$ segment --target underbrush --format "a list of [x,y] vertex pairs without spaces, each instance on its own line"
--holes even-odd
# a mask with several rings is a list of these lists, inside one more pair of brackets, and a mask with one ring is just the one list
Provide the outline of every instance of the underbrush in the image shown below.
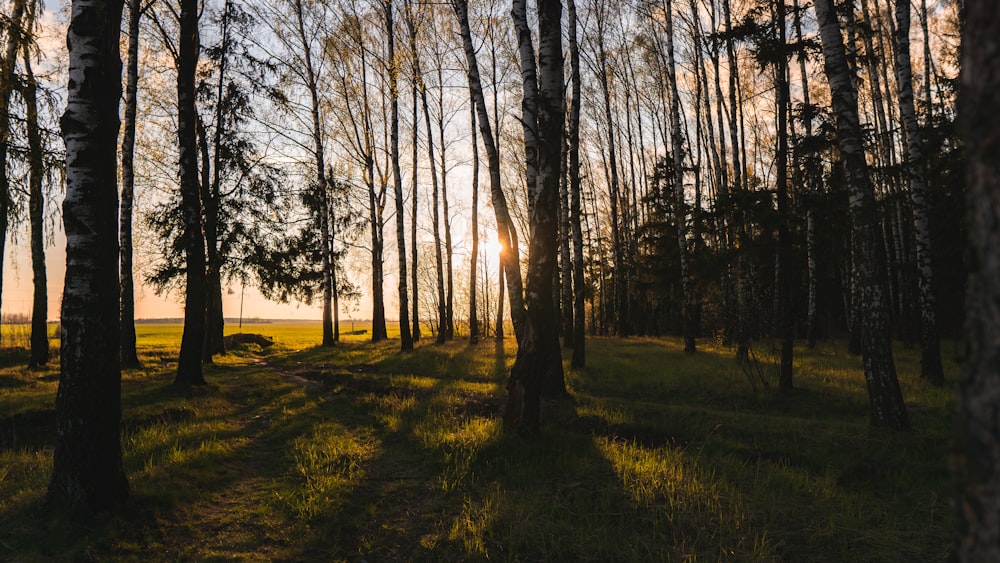
[[[953,393],[928,386],[916,376],[915,351],[900,351],[900,375],[915,431],[903,434],[870,431],[859,359],[849,357],[837,343],[811,350],[796,348],[796,390],[790,394],[751,385],[727,349],[705,344],[697,355],[684,354],[680,342],[668,339],[588,339],[588,369],[566,373],[572,399],[545,403],[541,436],[527,439],[503,434],[500,423],[506,374],[515,346],[420,343],[413,353],[399,355],[397,340],[376,344],[352,341],[330,349],[303,346],[309,336],[281,326],[269,335],[266,326],[253,329],[274,338],[275,346],[241,345],[206,368],[207,387],[182,389],[172,385],[175,355],[162,326],[139,345],[144,367],[123,375],[123,448],[133,497],[115,513],[88,517],[41,511],[51,460],[57,370],[0,369],[0,423],[16,430],[0,429],[0,560],[180,558],[184,559],[608,561],[696,560],[743,561],[930,561],[947,559],[950,524],[946,466]],[[954,381],[958,368],[948,363],[948,376]]]

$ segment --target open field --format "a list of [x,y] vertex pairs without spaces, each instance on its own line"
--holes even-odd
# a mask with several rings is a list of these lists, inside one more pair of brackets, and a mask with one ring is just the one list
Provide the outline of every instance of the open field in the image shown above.
[[[273,337],[275,346],[242,345],[207,368],[208,387],[188,389],[171,386],[181,328],[175,325],[140,325],[140,355],[146,367],[123,374],[125,462],[133,497],[118,514],[85,517],[39,511],[51,462],[57,368],[31,372],[20,366],[0,368],[0,560],[101,559],[178,559],[608,561],[946,561],[951,525],[946,457],[952,425],[953,393],[920,382],[916,350],[899,350],[899,374],[915,430],[908,434],[870,432],[859,359],[847,357],[843,344],[823,344],[815,351],[796,348],[797,391],[788,395],[752,386],[728,350],[704,341],[698,355],[686,356],[675,339],[589,339],[587,370],[566,373],[573,399],[545,405],[542,436],[531,439],[502,435],[500,425],[505,369],[513,362],[513,339],[500,349],[491,340],[474,347],[458,341],[441,346],[422,342],[414,353],[400,356],[397,341],[370,345],[365,335],[349,336],[338,349],[316,349],[320,325],[262,324],[242,328]],[[947,362],[949,380],[957,378],[957,365]]]

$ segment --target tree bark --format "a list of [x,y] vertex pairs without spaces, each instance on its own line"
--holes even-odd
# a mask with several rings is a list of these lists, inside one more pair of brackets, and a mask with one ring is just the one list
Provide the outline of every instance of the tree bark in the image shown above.
[[[440,232],[440,184],[436,178],[432,187],[432,225],[435,260],[435,265],[437,296],[438,326],[436,344],[443,344],[447,338],[445,327],[447,320],[445,293],[444,268],[441,237]],[[429,156],[432,162],[436,156],[433,152]]]
[[1000,13],[991,0],[966,0],[963,30],[958,114],[967,160],[967,214],[971,247],[966,311],[967,353],[958,400],[957,432],[951,460],[952,471],[957,488],[954,506],[956,521],[956,553],[958,561],[984,563],[1000,560],[1000,425],[996,422],[1000,404],[1000,348],[996,344],[1000,335],[1000,184],[1000,120],[996,111],[1000,104]]
[[178,138],[181,194],[184,225],[183,238],[186,261],[186,283],[183,333],[175,383],[180,384],[205,384],[201,363],[203,354],[205,330],[206,291],[206,256],[199,183],[195,76],[200,50],[198,23],[199,4],[197,0],[181,0],[179,53],[177,81],[178,116]]
[[397,251],[399,269],[398,277],[399,327],[402,352],[414,349],[409,320],[409,310],[407,280],[407,264],[405,228],[404,222],[405,216],[402,186],[402,179],[399,161],[399,146],[398,67],[395,56],[395,38],[392,5],[393,0],[384,0],[385,20],[387,39],[391,119],[390,144],[390,158],[392,162],[395,204]]
[[[225,353],[224,334],[224,320],[222,292],[222,258],[219,251],[219,234],[221,194],[222,141],[226,133],[225,108],[223,104],[230,52],[230,34],[231,0],[226,0],[223,5],[221,46],[222,52],[220,57],[216,90],[215,127],[213,143],[212,176],[211,182],[203,181],[204,192],[203,197],[204,228],[206,241],[206,260],[207,264],[206,279],[206,323],[204,361],[211,363],[213,355]],[[203,153],[203,170],[208,171],[208,157],[206,149]],[[203,141],[207,140],[202,132]]]
[[687,216],[685,200],[683,159],[684,151],[684,142],[681,130],[680,113],[680,103],[676,77],[671,2],[664,1],[664,16],[667,77],[670,99],[669,117],[671,132],[671,150],[673,161],[674,176],[672,181],[675,198],[675,218],[677,225],[677,237],[679,249],[682,295],[684,352],[691,353],[696,352],[694,305],[687,239]]
[[600,4],[596,14],[597,31],[595,39],[597,43],[598,69],[598,78],[600,83],[604,106],[604,116],[607,123],[608,161],[608,171],[609,175],[608,192],[610,205],[612,240],[612,252],[614,263],[613,283],[614,291],[614,313],[615,329],[618,335],[624,337],[629,335],[627,312],[627,289],[625,279],[625,254],[621,238],[621,222],[619,218],[619,207],[620,191],[615,136],[615,130],[608,76],[608,65],[604,39],[604,15],[605,4]]
[[785,391],[793,389],[793,364],[794,318],[792,310],[791,283],[791,252],[792,248],[791,233],[792,212],[789,208],[788,183],[788,120],[789,88],[786,46],[786,21],[784,0],[777,0],[775,5],[778,49],[778,58],[775,73],[777,121],[776,175],[777,207],[779,222],[777,247],[778,267],[778,283],[776,289],[779,312],[778,318],[779,326],[777,332],[780,336],[781,344],[781,352],[779,374],[779,387]]
[[907,153],[905,172],[909,181],[911,208],[913,218],[917,282],[920,311],[921,335],[921,376],[937,386],[945,385],[940,352],[940,340],[936,318],[930,231],[928,212],[926,177],[924,172],[923,143],[917,120],[914,100],[909,36],[910,24],[910,0],[895,0],[896,36],[895,67],[897,79],[898,102],[905,134]]
[[[44,165],[42,141],[38,118],[37,84],[31,65],[29,49],[25,46],[22,50],[25,75],[24,100],[26,111],[26,124],[29,153],[29,208],[31,256],[33,279],[33,302],[31,324],[29,367],[38,367],[48,363],[49,351],[47,312],[47,281],[45,261],[44,228],[44,200],[43,191]],[[33,14],[28,19],[29,30],[34,19]]]
[[[807,201],[806,206],[806,243],[807,265],[807,308],[806,331],[807,347],[814,350],[816,343],[817,301],[817,275],[815,218],[812,201]],[[803,103],[806,112],[804,119],[805,139],[811,140],[813,135],[808,74],[805,56],[800,54],[798,57]],[[811,193],[816,193],[817,178],[820,174],[815,164],[818,159],[811,152],[805,156],[805,176],[804,181],[806,190]],[[793,0],[794,23],[796,35],[796,41],[801,44],[803,40],[801,13],[798,0]]]
[[470,343],[475,344],[479,342],[479,333],[477,303],[477,263],[479,252],[478,198],[479,186],[479,157],[475,101],[475,93],[470,85],[470,130],[472,150],[472,184],[471,234],[472,238],[471,249],[469,291],[470,295],[469,324],[470,333],[469,337]]
[[[526,300],[527,312],[523,335],[519,338],[518,353],[508,381],[508,395],[504,418],[505,430],[534,434],[539,432],[541,395],[566,395],[558,333],[558,320],[554,314],[553,276],[557,262],[558,242],[560,156],[563,128],[563,71],[561,37],[561,2],[557,0],[538,0],[539,51],[538,66],[539,85],[538,98],[532,105],[537,108],[538,156],[538,175],[535,189],[529,192],[530,226],[528,271]],[[515,9],[513,17],[527,16]],[[526,26],[526,21],[516,21],[515,26]],[[522,69],[530,62],[521,59]],[[528,50],[521,48],[522,58]]]
[[563,347],[573,348],[573,315],[571,247],[570,237],[569,188],[568,135],[564,134],[560,158],[561,171],[560,175],[559,212],[559,269],[554,281],[559,296],[560,334],[563,339]]
[[325,155],[317,73],[312,54],[312,48],[305,28],[302,0],[295,0],[295,10],[298,38],[302,46],[302,53],[306,76],[306,84],[310,97],[310,108],[312,123],[312,134],[316,184],[321,209],[318,218],[320,236],[323,242],[321,253],[321,267],[323,272],[322,289],[323,294],[322,313],[322,338],[321,345],[325,347],[333,346],[336,340],[334,332],[333,314],[334,288],[333,279],[335,264],[332,254],[331,217],[327,211],[330,207],[327,180],[325,170]]
[[408,0],[404,3],[405,13],[405,22],[407,27],[411,57],[412,88],[411,92],[412,102],[413,127],[412,136],[412,155],[411,232],[411,247],[412,327],[411,335],[414,341],[419,341],[421,334],[419,315],[418,266],[418,251],[417,236],[418,214],[418,179],[419,145],[419,110],[418,95],[423,85],[419,62],[419,53],[417,49],[417,28],[414,18],[412,3]]
[[[499,153],[486,106],[468,18],[468,7],[467,0],[451,0],[458,19],[468,70],[468,78],[474,93],[480,131],[486,152],[490,179],[491,202],[494,209],[498,231],[497,235],[501,248],[500,260],[510,294],[509,300],[512,321],[516,337],[520,341],[526,312],[524,302],[517,233],[509,212],[505,195],[502,191]],[[498,335],[502,333],[502,297],[497,327]]]
[[120,0],[73,0],[67,38],[70,60],[67,106],[61,122],[66,149],[66,194],[63,205],[67,260],[61,314],[61,356],[60,381],[56,398],[57,440],[46,500],[50,506],[107,509],[124,502],[130,491],[123,466],[121,444],[121,384],[119,338],[117,139],[119,127],[118,107],[121,94],[121,66],[119,44],[122,4]]
[[571,365],[575,370],[585,368],[585,320],[585,308],[586,290],[584,274],[583,244],[581,202],[580,159],[579,151],[580,139],[581,88],[580,58],[577,37],[577,16],[575,0],[567,0],[568,34],[568,44],[570,53],[571,77],[571,99],[569,125],[569,144],[570,218],[573,242],[573,272],[574,332]]
[[832,101],[836,118],[838,142],[846,171],[853,238],[854,269],[863,311],[860,321],[862,334],[862,355],[870,405],[870,418],[873,426],[895,429],[909,429],[909,423],[894,364],[888,325],[888,305],[885,294],[886,273],[885,258],[880,242],[881,236],[878,228],[874,194],[863,147],[858,112],[857,94],[848,64],[841,32],[831,0],[815,0],[815,8],[821,36],[825,61],[824,70],[830,84]]
[[446,284],[445,299],[445,321],[442,327],[447,339],[454,339],[454,309],[453,305],[454,295],[453,251],[447,182],[448,171],[446,153],[444,114],[443,87],[439,94],[439,129],[441,165],[441,190],[442,214],[444,233],[445,280]]
[[141,367],[136,348],[135,313],[133,271],[133,228],[134,184],[135,180],[134,163],[137,105],[138,63],[139,35],[142,11],[141,0],[130,0],[129,7],[127,61],[124,122],[121,152],[121,203],[119,217],[121,300],[120,304],[121,342],[121,359],[123,368],[134,369]]

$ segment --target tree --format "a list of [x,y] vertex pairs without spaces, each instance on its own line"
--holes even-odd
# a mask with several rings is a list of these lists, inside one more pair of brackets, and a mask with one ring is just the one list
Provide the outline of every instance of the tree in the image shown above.
[[134,188],[135,181],[134,158],[137,110],[139,37],[142,12],[141,0],[129,0],[128,36],[124,123],[121,150],[121,206],[119,214],[120,262],[121,289],[120,304],[121,336],[121,352],[122,368],[140,368],[136,347],[134,289],[133,278],[133,226]]
[[345,125],[341,140],[361,172],[367,192],[367,202],[372,272],[372,341],[377,342],[387,338],[383,287],[384,271],[383,257],[384,245],[384,211],[387,200],[387,178],[376,158],[375,121],[369,78],[371,50],[367,43],[366,30],[356,5],[352,1],[349,13],[344,13],[341,26],[327,44],[336,64],[335,71],[340,104],[336,106],[341,122]]
[[775,25],[777,34],[775,78],[777,115],[776,182],[777,209],[779,222],[777,246],[777,266],[779,270],[776,277],[776,300],[779,313],[776,319],[781,342],[781,353],[779,373],[779,386],[786,391],[793,387],[793,345],[795,325],[792,309],[791,282],[791,268],[792,232],[791,228],[792,214],[789,208],[788,183],[788,123],[789,87],[787,58],[785,0],[776,0],[775,5],[776,20]]
[[1000,147],[998,108],[1000,104],[1000,61],[996,56],[1000,43],[1000,11],[989,0],[966,0],[962,46],[959,103],[959,119],[968,159],[966,174],[968,185],[967,211],[969,222],[971,273],[966,307],[967,351],[958,401],[957,434],[951,466],[958,487],[955,508],[957,535],[955,547],[959,562],[995,562],[1000,556],[1000,429],[996,417],[1000,393],[1000,349],[996,345],[1000,330],[1000,261],[997,254],[1000,240]]
[[921,375],[933,384],[940,386],[945,384],[940,352],[940,338],[938,333],[931,259],[931,246],[926,183],[923,158],[922,137],[917,121],[914,99],[909,37],[910,23],[910,0],[895,0],[896,35],[895,68],[897,80],[898,100],[906,148],[905,170],[909,183],[913,220],[921,330]]
[[324,242],[321,247],[322,279],[322,346],[333,346],[335,342],[335,335],[333,303],[335,297],[334,278],[336,270],[332,254],[332,244],[325,241],[332,241],[331,230],[331,216],[325,210],[329,208],[327,181],[325,174],[325,150],[319,94],[319,78],[317,70],[318,62],[314,60],[311,41],[305,30],[303,5],[301,0],[294,0],[297,37],[302,49],[301,53],[305,74],[305,84],[309,94],[316,181],[319,207],[317,214],[321,238]]
[[397,250],[399,268],[398,277],[399,325],[402,351],[413,350],[413,342],[409,320],[407,281],[407,263],[404,220],[405,216],[400,165],[398,100],[398,66],[395,53],[394,24],[392,5],[393,0],[384,0],[385,20],[387,37],[389,85],[391,105],[391,142],[390,157],[392,161],[395,203]]
[[836,116],[837,136],[846,176],[850,205],[854,270],[863,309],[860,321],[862,326],[862,356],[870,406],[870,419],[873,426],[895,429],[909,429],[909,423],[895,369],[888,326],[888,304],[885,293],[886,267],[877,223],[874,194],[864,151],[858,114],[857,91],[853,82],[836,13],[830,0],[815,0],[815,7],[824,53],[824,70],[830,85],[832,102]]
[[198,27],[199,7],[198,0],[181,0],[179,27],[179,48],[177,66],[178,141],[179,153],[181,206],[183,221],[183,246],[185,253],[185,292],[184,325],[176,378],[178,384],[205,384],[201,363],[204,349],[206,290],[206,255],[199,181],[195,76],[200,50],[200,44]]
[[12,93],[15,82],[14,73],[23,33],[22,29],[27,0],[14,0],[8,22],[7,40],[3,57],[0,61],[0,298],[2,298],[3,269],[7,235],[9,227],[11,210],[11,187],[7,168],[11,124],[10,107]]
[[580,68],[580,58],[577,35],[577,14],[575,0],[567,0],[568,34],[568,45],[570,53],[571,100],[568,133],[568,165],[570,200],[570,208],[569,212],[573,243],[573,292],[574,314],[572,367],[578,369],[585,367],[585,308],[586,288],[584,274],[583,243],[581,212],[580,151],[580,118],[582,99],[582,90]]
[[622,240],[622,222],[620,218],[619,206],[620,195],[618,163],[616,148],[616,138],[609,80],[609,65],[605,45],[607,11],[609,7],[601,1],[595,9],[597,27],[595,37],[598,58],[596,72],[601,88],[607,132],[608,162],[608,195],[610,203],[610,214],[612,237],[612,252],[614,263],[613,285],[614,289],[614,308],[615,330],[619,336],[628,336],[630,331],[630,321],[628,311],[628,278],[625,265],[626,253]]
[[[33,281],[33,300],[31,321],[30,352],[29,366],[35,367],[47,364],[49,355],[47,308],[48,295],[46,278],[44,230],[44,203],[43,184],[45,173],[45,168],[42,133],[39,123],[38,85],[31,64],[31,49],[28,41],[24,41],[21,49],[24,72],[23,96],[26,110],[25,121],[28,142],[30,239]],[[33,3],[29,8],[26,28],[30,30],[34,24],[36,7]]]
[[670,95],[669,119],[671,132],[671,152],[673,159],[673,189],[676,195],[676,220],[683,305],[683,317],[684,351],[691,354],[696,351],[694,305],[687,236],[687,217],[684,193],[684,169],[683,165],[684,143],[681,127],[679,94],[677,85],[673,35],[674,31],[671,1],[664,1],[663,3],[667,82]]
[[[486,151],[490,182],[491,201],[494,209],[497,226],[497,235],[501,248],[501,266],[510,293],[509,304],[516,337],[520,340],[525,320],[525,312],[517,233],[509,211],[506,198],[501,187],[501,176],[498,144],[490,124],[489,113],[487,109],[469,23],[467,0],[452,0],[452,5],[457,17],[467,64],[468,79],[473,91],[481,136]],[[498,319],[502,319],[502,296],[498,312]],[[497,326],[498,336],[502,334],[502,323],[498,321]],[[501,293],[504,286],[501,282]]]
[[[411,92],[413,125],[412,129],[411,224],[411,271],[412,313],[411,318],[412,328],[411,335],[414,341],[419,341],[421,334],[419,311],[418,264],[419,253],[417,241],[418,218],[419,138],[419,95],[424,89],[420,68],[419,53],[417,49],[417,27],[412,2],[404,0],[404,20],[407,28],[411,60]],[[431,134],[428,126],[428,134]]]
[[119,124],[118,107],[122,89],[119,47],[122,0],[73,0],[67,38],[70,61],[67,106],[61,122],[66,149],[66,195],[62,209],[67,240],[67,258],[61,317],[61,364],[56,406],[58,435],[46,501],[51,506],[105,509],[125,501],[130,491],[122,462],[119,335],[117,142]]
[[[552,282],[557,262],[558,238],[560,162],[564,119],[561,19],[561,2],[557,0],[538,0],[538,97],[530,103],[538,111],[534,127],[538,135],[538,153],[537,180],[529,194],[530,226],[525,325],[518,343],[518,353],[508,381],[508,396],[504,416],[504,425],[507,430],[529,433],[539,432],[541,395],[566,395],[558,335],[559,320],[556,314]],[[525,27],[526,21],[517,21],[526,16],[522,0],[515,0],[513,14],[516,26]],[[524,58],[530,50],[521,48],[522,71],[530,64]],[[522,72],[522,78],[530,79],[535,73]]]
[[479,187],[479,156],[476,117],[475,94],[470,85],[469,89],[470,97],[470,130],[472,150],[472,181],[471,190],[472,198],[471,221],[471,250],[470,254],[469,309],[469,342],[476,345],[479,341],[479,326],[477,306],[477,277],[479,253],[478,197]]

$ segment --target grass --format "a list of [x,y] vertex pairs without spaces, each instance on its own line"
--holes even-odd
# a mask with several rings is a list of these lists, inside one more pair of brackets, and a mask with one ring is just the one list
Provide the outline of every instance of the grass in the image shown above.
[[[917,377],[917,351],[898,350],[901,381],[915,430],[905,434],[869,431],[859,360],[847,356],[841,343],[824,344],[814,351],[796,348],[796,392],[754,391],[728,349],[705,342],[697,355],[684,355],[680,341],[669,339],[588,339],[588,369],[566,373],[574,399],[545,404],[543,434],[530,440],[502,434],[500,424],[505,371],[513,361],[514,346],[420,343],[414,353],[399,355],[397,340],[373,345],[357,334],[335,349],[319,349],[319,325],[271,325],[243,327],[275,338],[274,347],[240,346],[206,368],[207,388],[180,389],[171,385],[180,333],[178,326],[139,325],[139,349],[144,368],[123,373],[124,456],[133,498],[116,513],[85,517],[39,511],[51,465],[57,369],[0,368],[0,558],[21,561],[60,559],[163,559],[517,561],[930,561],[947,559],[951,524],[946,471],[953,393],[928,386]],[[957,378],[956,365],[945,366],[950,380]]]

